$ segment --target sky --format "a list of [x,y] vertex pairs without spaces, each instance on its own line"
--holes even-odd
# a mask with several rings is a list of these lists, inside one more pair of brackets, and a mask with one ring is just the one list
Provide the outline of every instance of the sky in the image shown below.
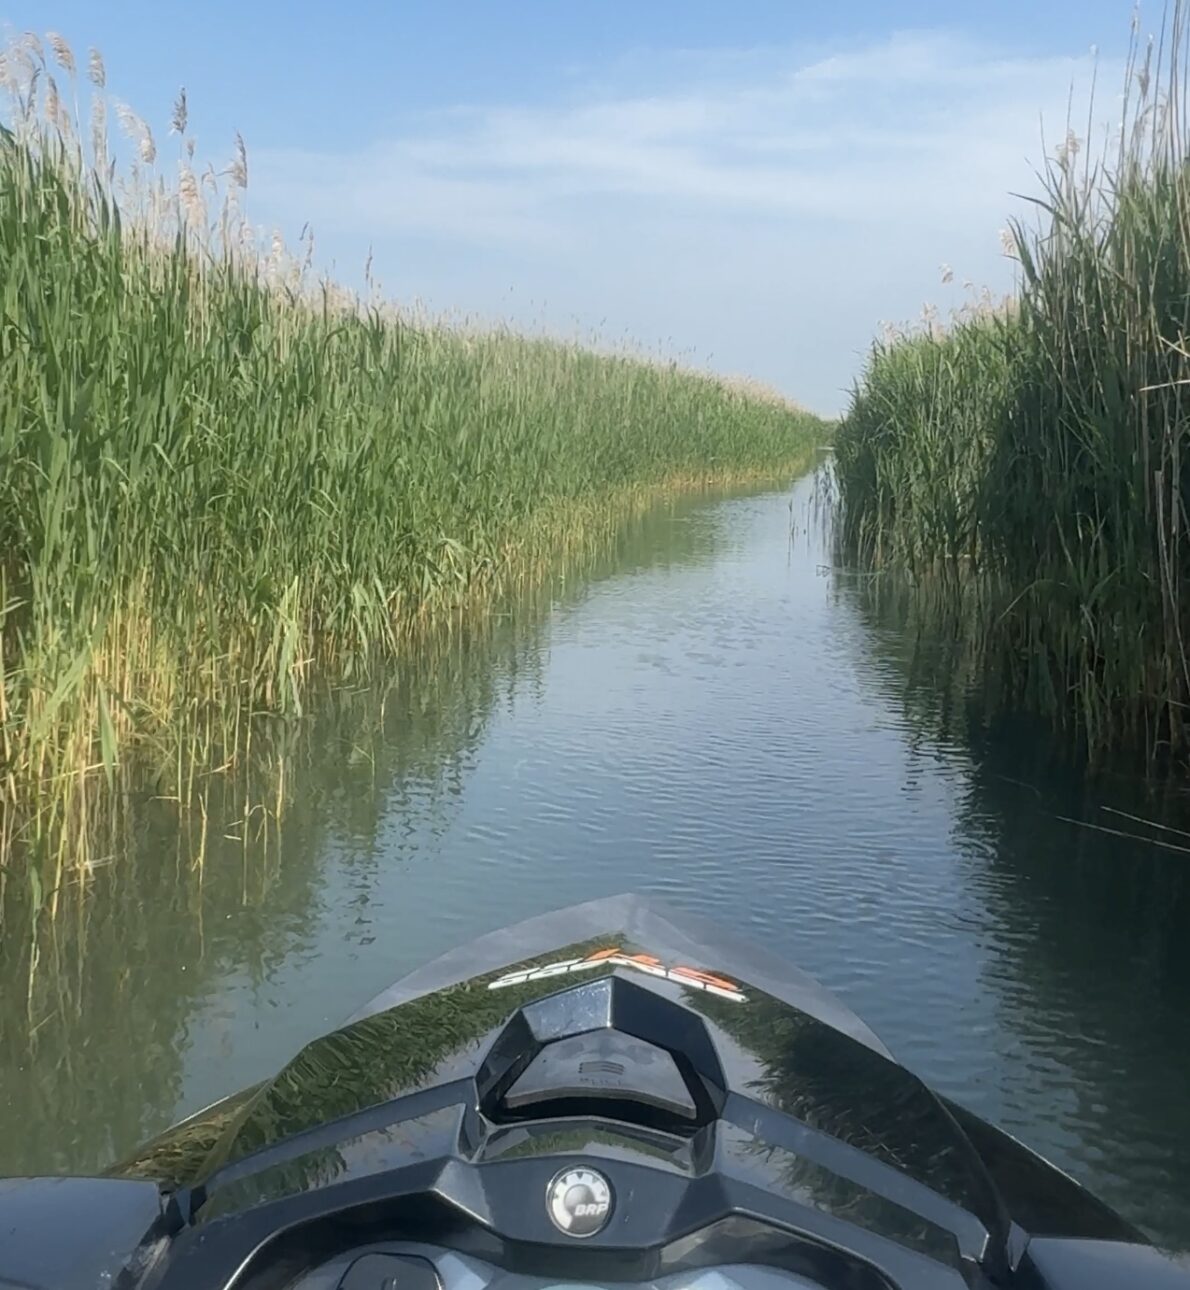
[[[346,284],[361,287],[366,260],[388,296],[438,315],[641,349],[771,385],[824,415],[840,411],[881,324],[913,321],[930,304],[944,315],[980,288],[1009,291],[1014,267],[1003,255],[999,232],[1039,188],[1035,171],[1064,135],[1073,92],[1078,134],[1087,134],[1086,99],[1097,73],[1096,124],[1116,118],[1132,12],[1127,0],[1002,0],[1001,4],[895,0],[810,5],[797,0],[614,0],[582,5],[544,0],[398,0],[385,4],[205,0],[200,4],[67,0],[0,0],[0,22],[13,30],[59,31],[80,55],[91,45],[103,52],[110,89],[165,135],[175,94],[185,86],[199,160],[225,166],[239,130],[249,149],[248,216],[293,244],[307,222],[314,228],[316,262]],[[1153,0],[1140,11],[1144,30],[1160,26],[1161,7]]]

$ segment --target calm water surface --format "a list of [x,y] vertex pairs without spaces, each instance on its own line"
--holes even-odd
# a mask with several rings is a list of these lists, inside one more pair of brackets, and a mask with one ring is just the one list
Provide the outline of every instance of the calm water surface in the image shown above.
[[[196,862],[196,821],[180,829],[169,808],[146,800],[132,810],[133,842],[96,871],[88,902],[69,905],[41,949],[31,990],[26,949],[13,926],[0,949],[0,1172],[95,1169],[178,1117],[270,1071],[409,967],[497,925],[576,901],[633,888],[714,917],[781,951],[837,990],[924,1078],[1044,1152],[1164,1241],[1190,1249],[1190,854],[1085,828],[1090,823],[1190,847],[1185,799],[1148,800],[1126,779],[1086,787],[1051,758],[1031,729],[985,731],[965,700],[960,649],[875,593],[873,582],[827,568],[822,539],[809,530],[810,482],[791,493],[691,501],[660,507],[629,527],[611,557],[547,598],[429,643],[398,676],[331,695],[286,745],[285,824],[279,834],[236,798],[212,799],[204,860]],[[1139,825],[1117,811],[1165,823],[1166,832]]]

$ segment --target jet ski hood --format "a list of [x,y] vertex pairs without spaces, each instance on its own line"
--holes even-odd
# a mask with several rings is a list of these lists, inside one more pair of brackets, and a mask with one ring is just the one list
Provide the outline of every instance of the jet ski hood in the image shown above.
[[891,1055],[872,1030],[813,978],[753,941],[727,933],[714,923],[694,915],[666,911],[638,895],[626,894],[551,912],[496,931],[446,953],[394,983],[356,1012],[353,1022],[506,966],[553,954],[563,945],[598,942],[645,954],[650,953],[673,966],[705,964],[732,965],[737,975],[768,995],[864,1043],[885,1058]]
[[[1152,1254],[1141,1235],[1041,1158],[937,1095],[895,1059],[870,1029],[816,982],[774,956],[704,923],[626,895],[535,918],[452,951],[390,986],[336,1031],[308,1045],[274,1077],[179,1124],[110,1172],[111,1186],[161,1185],[162,1213],[138,1248],[138,1288],[230,1287],[255,1260],[302,1268],[384,1237],[389,1258],[413,1258],[390,1243],[396,1232],[436,1241],[437,1256],[485,1259],[483,1266],[539,1276],[660,1283],[674,1269],[759,1262],[784,1268],[784,1285],[880,1290],[1007,1286],[1100,1288],[1086,1268],[1114,1249],[1111,1274]],[[276,1280],[277,1285],[355,1286],[343,1262],[342,1279]],[[437,1262],[434,1285],[463,1284]],[[574,1242],[583,1242],[583,1275],[574,1276]],[[1062,1271],[1073,1258],[1077,1280]]]
[[[814,979],[765,950],[696,917],[661,910],[641,897],[625,894],[533,918],[454,949],[402,978],[358,1010],[343,1028],[311,1043],[235,1111],[218,1142],[179,1177],[179,1159],[167,1156],[174,1180],[189,1182],[241,1158],[341,1118],[480,1071],[489,1050],[515,1010],[565,989],[615,980],[681,1005],[671,1016],[698,1017],[721,1090],[740,1090],[862,1152],[877,1155],[960,1202],[990,1204],[977,1159],[934,1094],[897,1062],[870,1028]],[[592,992],[567,1026],[575,1035],[606,1027],[617,996],[605,990]]]

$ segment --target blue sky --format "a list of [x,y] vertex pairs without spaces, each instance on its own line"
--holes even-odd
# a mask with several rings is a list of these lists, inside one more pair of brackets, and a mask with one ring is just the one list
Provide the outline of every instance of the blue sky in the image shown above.
[[[944,311],[962,302],[965,281],[1001,292],[1012,282],[997,234],[1015,209],[1012,191],[1035,191],[1043,121],[1051,144],[1062,138],[1071,86],[1083,103],[1098,46],[1100,118],[1116,114],[1131,11],[1125,0],[1033,4],[877,3],[810,5],[788,0],[603,0],[601,4],[519,3],[162,4],[37,0],[0,7],[8,27],[58,30],[78,51],[95,44],[106,58],[110,88],[164,135],[174,94],[186,86],[199,158],[223,164],[239,129],[250,151],[249,215],[294,242],[306,220],[314,226],[318,261],[357,286],[371,245],[375,275],[390,295],[448,316],[510,321],[523,328],[622,341],[770,383],[823,412],[838,411],[879,323],[916,318],[927,301]],[[1141,11],[1146,27],[1161,22],[1155,3]],[[942,285],[941,265],[954,266],[954,283]]]

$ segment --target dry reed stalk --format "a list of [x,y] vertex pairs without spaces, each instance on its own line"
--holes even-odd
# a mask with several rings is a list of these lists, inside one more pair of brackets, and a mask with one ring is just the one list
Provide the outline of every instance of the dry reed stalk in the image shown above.
[[186,91],[184,87],[179,90],[178,96],[174,103],[171,115],[170,132],[180,136],[185,135],[188,122],[188,108]]
[[58,32],[46,32],[46,40],[49,45],[58,64],[72,79],[76,74],[76,66],[73,53],[69,45]]

